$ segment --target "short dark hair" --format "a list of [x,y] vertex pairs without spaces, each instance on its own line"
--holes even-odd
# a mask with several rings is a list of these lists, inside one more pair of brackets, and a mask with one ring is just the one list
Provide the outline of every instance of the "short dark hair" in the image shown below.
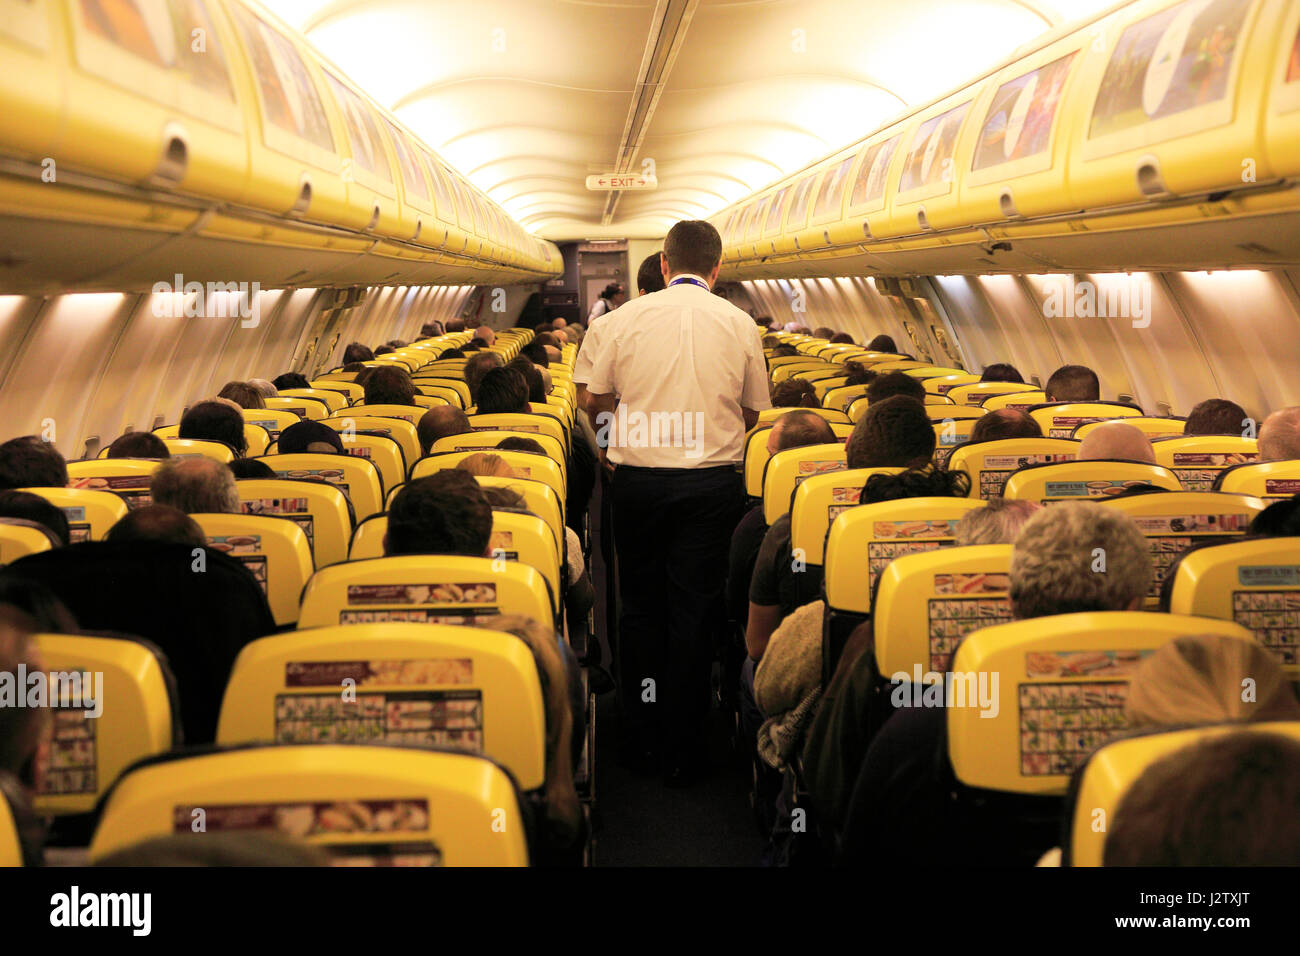
[[377,356],[391,353],[395,351],[392,346],[385,344],[381,344],[374,349],[374,354]]
[[530,361],[539,367],[548,368],[550,363],[550,359],[546,352],[545,347],[541,342],[531,341],[520,350],[520,356],[525,357]]
[[547,394],[544,380],[540,370],[532,361],[521,355],[510,361],[506,367],[517,371],[524,378],[527,388],[528,402],[545,403]]
[[776,346],[773,350],[773,358],[780,357],[795,357],[800,355],[798,349],[791,345],[783,344]]
[[933,457],[936,444],[935,431],[921,402],[912,397],[897,395],[892,397],[870,402],[866,414],[857,422],[849,439],[846,451],[849,468],[897,467],[920,468]]
[[108,530],[106,541],[159,541],[185,544],[194,547],[205,547],[207,542],[203,530],[194,519],[184,512],[168,505],[152,504],[131,511]]
[[1285,537],[1300,536],[1300,493],[1290,498],[1274,501],[1252,519],[1248,530],[1248,534],[1270,537]]
[[427,322],[422,325],[420,329],[420,338],[429,338],[436,337],[442,334],[442,323],[436,321]]
[[815,389],[811,382],[804,379],[791,378],[772,386],[770,394],[770,400],[773,407],[814,407],[818,405]]
[[918,497],[966,497],[970,490],[970,479],[963,471],[909,469],[898,474],[876,474],[869,476],[862,489],[859,499],[859,504],[869,504]]
[[463,410],[449,405],[432,407],[422,415],[417,425],[417,433],[424,454],[429,454],[433,444],[441,438],[467,433],[472,429],[468,417]]
[[472,403],[477,404],[479,387],[486,373],[493,369],[503,367],[505,363],[503,357],[497,352],[485,351],[470,357],[465,366],[463,373],[465,382],[469,390]]
[[976,421],[969,438],[970,443],[1015,438],[1035,438],[1042,437],[1042,429],[1034,418],[1022,410],[1007,408],[989,412]]
[[374,370],[364,383],[364,400],[366,404],[413,405],[416,389],[407,370],[396,366],[385,366]]
[[441,359],[462,359],[466,358],[465,352],[457,348],[453,348],[445,351],[438,357]]
[[856,344],[853,338],[850,334],[843,332],[837,332],[831,336],[829,341],[833,344]]
[[293,389],[306,389],[311,387],[309,381],[304,374],[294,372],[287,372],[275,377],[271,382],[278,390]]
[[1007,382],[1024,384],[1024,379],[1020,372],[1012,365],[1005,363],[995,363],[986,367],[981,376],[980,382]]
[[164,459],[170,457],[170,452],[161,438],[151,432],[128,431],[111,443],[108,449],[107,458],[137,458]]
[[814,337],[829,340],[836,334],[836,330],[830,327],[819,327],[812,332]]
[[492,521],[491,509],[474,477],[464,470],[448,469],[406,483],[395,497],[389,509],[386,549],[388,555],[431,553],[482,557],[486,553],[490,540]]
[[869,341],[865,347],[869,351],[897,354],[897,348],[894,340],[891,336],[884,334],[878,334]]
[[483,350],[489,347],[488,341],[480,337],[474,336],[465,347],[478,350]]
[[181,419],[178,437],[184,439],[220,441],[230,446],[242,457],[248,447],[244,429],[245,421],[240,412],[223,402],[203,401],[190,408]]
[[924,387],[920,379],[907,375],[901,371],[890,371],[878,374],[868,385],[866,392],[869,406],[884,399],[897,396],[910,397],[923,404],[925,396]]
[[258,390],[249,383],[241,381],[230,381],[218,392],[218,397],[227,399],[246,409],[262,409],[266,407],[264,398]]
[[1202,401],[1194,407],[1187,417],[1184,427],[1184,435],[1239,435],[1245,433],[1247,416],[1243,407],[1232,401],[1216,398]]
[[359,342],[352,342],[345,349],[343,356],[343,365],[359,362],[366,362],[374,359],[374,353],[370,348]]
[[456,333],[465,331],[466,327],[466,323],[464,319],[458,318],[447,320],[445,327],[446,333]]
[[878,375],[867,366],[857,361],[848,361],[844,363],[846,378],[845,385],[866,385],[873,381]]
[[513,435],[501,440],[495,447],[500,450],[528,452],[546,455],[545,449],[534,439],[520,435],[518,436]]
[[828,422],[820,416],[810,411],[795,410],[780,416],[774,424],[774,428],[779,427],[777,442],[778,450],[783,450],[817,444],[829,444],[837,441],[836,435]]
[[666,286],[661,269],[661,252],[656,252],[645,257],[639,266],[636,281],[638,290],[645,294],[663,290]]
[[523,374],[517,369],[508,367],[490,369],[484,376],[479,385],[476,403],[477,414],[508,413],[526,413],[530,410],[528,402],[528,384]]
[[29,435],[9,440],[0,445],[0,490],[28,487],[66,487],[69,482],[65,459],[52,444],[35,435]]
[[330,445],[334,453],[341,454],[345,452],[341,438],[335,430],[318,421],[304,420],[291,425],[279,434],[276,451],[280,454],[294,454],[307,453],[310,445],[319,443]]
[[227,464],[237,480],[254,479],[275,479],[277,476],[274,470],[264,462],[255,458],[239,458]]
[[28,492],[13,490],[0,491],[0,517],[20,519],[33,522],[46,528],[65,546],[70,543],[69,523],[63,510],[41,496]]
[[616,282],[611,282],[606,285],[603,290],[600,297],[608,299],[623,293],[624,290],[621,284]]
[[720,263],[722,248],[721,238],[715,227],[703,220],[680,221],[670,229],[664,241],[664,251],[671,275],[686,273],[707,277]]
[[1211,738],[1183,748],[1151,764],[1125,793],[1111,821],[1104,851],[1104,866],[1294,866],[1300,854],[1300,743],[1279,734],[1243,731]]
[[1078,365],[1066,365],[1057,369],[1049,378],[1044,388],[1048,401],[1077,402],[1099,401],[1100,396],[1100,388],[1098,376],[1091,368]]

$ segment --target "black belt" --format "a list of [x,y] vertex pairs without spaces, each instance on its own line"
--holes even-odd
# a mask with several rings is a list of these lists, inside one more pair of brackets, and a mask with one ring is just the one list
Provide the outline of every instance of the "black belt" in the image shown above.
[[695,468],[662,468],[615,464],[616,471],[625,471],[665,476],[701,474],[725,470],[738,473],[741,463],[735,463]]

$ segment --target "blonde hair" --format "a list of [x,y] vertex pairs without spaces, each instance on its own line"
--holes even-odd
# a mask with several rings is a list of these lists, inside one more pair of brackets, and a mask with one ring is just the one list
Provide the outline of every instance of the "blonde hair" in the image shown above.
[[1253,640],[1214,634],[1181,636],[1163,645],[1140,663],[1130,684],[1126,707],[1131,728],[1217,723],[1300,719],[1300,705],[1276,657],[1266,648]]
[[499,455],[487,453],[476,453],[466,457],[457,464],[455,468],[468,472],[472,475],[482,477],[494,477],[513,478],[517,476],[513,468]]
[[547,817],[557,841],[563,844],[571,843],[581,831],[582,812],[574,783],[573,750],[574,717],[569,692],[569,675],[556,632],[525,615],[495,615],[475,622],[484,628],[513,634],[527,643],[536,661],[545,704],[547,765],[545,787]]

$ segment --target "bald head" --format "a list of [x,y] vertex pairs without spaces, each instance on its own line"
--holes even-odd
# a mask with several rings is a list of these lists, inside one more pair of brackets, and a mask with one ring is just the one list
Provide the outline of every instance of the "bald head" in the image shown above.
[[110,541],[155,541],[184,544],[194,547],[204,547],[207,541],[200,526],[187,514],[175,508],[165,505],[154,504],[131,511],[108,531],[106,539]]
[[231,469],[221,462],[205,457],[169,459],[162,462],[152,475],[150,493],[154,504],[166,505],[188,514],[203,513],[240,513],[240,508],[235,477]]
[[471,430],[468,418],[462,410],[448,405],[433,407],[423,414],[417,426],[417,430],[423,453],[427,455],[435,442],[442,438],[466,433]]
[[813,412],[797,410],[785,414],[779,417],[768,435],[767,448],[769,455],[775,454],[779,451],[816,444],[827,444],[837,441],[834,432],[826,420]]
[[1082,441],[1077,456],[1078,460],[1124,459],[1156,464],[1155,453],[1149,440],[1137,427],[1119,422],[1101,424],[1090,431]]
[[1261,461],[1275,461],[1300,459],[1300,406],[1291,406],[1273,412],[1265,420],[1258,433],[1258,447]]

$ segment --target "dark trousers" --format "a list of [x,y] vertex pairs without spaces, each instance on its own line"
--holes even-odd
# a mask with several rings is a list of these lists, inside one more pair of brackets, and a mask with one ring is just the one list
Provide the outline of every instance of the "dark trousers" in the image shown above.
[[710,705],[712,662],[715,640],[725,625],[724,593],[730,537],[743,512],[742,480],[734,468],[650,469],[619,466],[613,476],[613,513],[622,609],[617,661],[625,731],[641,746],[661,745],[670,756],[683,756],[696,744]]

